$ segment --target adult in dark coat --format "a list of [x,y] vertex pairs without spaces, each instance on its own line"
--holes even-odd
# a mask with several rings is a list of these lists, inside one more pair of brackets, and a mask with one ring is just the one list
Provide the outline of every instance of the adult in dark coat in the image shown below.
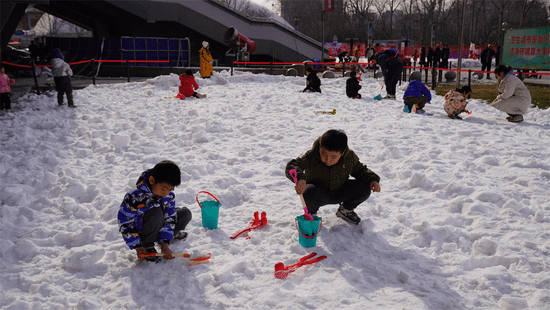
[[38,47],[34,42],[35,41],[31,40],[30,44],[28,47],[30,54],[31,58],[34,62],[36,65],[38,62],[38,52],[39,48]]
[[428,47],[427,54],[427,63],[428,67],[432,67],[433,63],[432,60],[433,62],[433,51],[431,47],[432,46]]
[[319,78],[318,78],[316,74],[311,67],[306,68],[306,72],[308,72],[306,79],[306,86],[303,92],[317,92],[321,93],[321,89],[320,88],[321,82]]
[[385,51],[377,53],[370,59],[370,61],[380,66],[384,77],[384,82],[386,87],[387,95],[384,99],[395,99],[396,85],[400,77],[403,70],[403,64],[401,60],[398,56],[397,50],[393,49],[390,49]]
[[420,63],[418,63],[422,66],[425,66],[426,64],[426,50],[424,46],[421,49],[420,59]]
[[351,70],[350,74],[350,78],[347,79],[346,84],[346,95],[350,98],[357,99],[361,99],[361,95],[357,92],[363,87],[359,84],[359,80],[356,77],[356,72]]
[[444,45],[441,56],[441,67],[444,68],[449,68],[449,61],[448,63],[450,56],[450,48],[447,46],[449,45]]
[[[490,44],[488,44],[486,48],[482,51],[480,58],[480,59],[482,66],[482,71],[491,71],[491,67],[492,59],[495,55],[495,51],[492,48]],[[491,79],[490,74],[491,73],[487,73],[487,79]]]
[[436,47],[433,53],[433,66],[435,67],[439,67],[440,63],[441,54],[441,50],[439,46],[436,46]]

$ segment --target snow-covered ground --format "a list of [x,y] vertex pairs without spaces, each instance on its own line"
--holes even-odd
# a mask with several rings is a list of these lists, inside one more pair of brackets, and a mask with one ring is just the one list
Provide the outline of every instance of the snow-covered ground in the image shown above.
[[[475,99],[467,107],[474,112],[465,120],[451,120],[443,113],[443,98],[437,95],[426,108],[433,116],[402,113],[402,88],[398,90],[398,101],[373,101],[381,87],[381,80],[367,79],[362,82],[364,99],[354,100],[345,97],[345,79],[322,79],[322,94],[302,93],[306,78],[220,72],[208,80],[198,78],[199,92],[208,94],[208,99],[163,99],[177,94],[178,80],[176,75],[158,77],[145,82],[91,86],[75,92],[76,110],[57,106],[55,93],[28,94],[18,99],[13,112],[0,115],[0,309],[452,309],[550,309],[550,110],[529,109],[524,122],[516,124],[505,121],[505,114]],[[300,200],[283,171],[287,162],[307,151],[317,137],[332,127],[347,131],[351,147],[366,165],[381,176],[381,190],[356,209],[363,222],[355,227],[335,217],[336,204],[319,209],[324,224],[315,248],[300,247],[294,220],[302,211]],[[175,189],[177,205],[191,208],[194,218],[187,228],[189,239],[171,244],[174,253],[212,254],[211,264],[190,265],[183,257],[159,263],[137,262],[135,252],[128,249],[118,231],[116,215],[124,194],[133,187],[139,174],[164,159],[174,160],[182,170],[182,184]],[[215,194],[222,203],[218,230],[201,228],[201,214],[194,197],[201,189]],[[328,258],[283,280],[273,277],[275,263],[291,264],[312,251]],[[229,236],[247,226],[255,211],[266,211],[269,226],[232,241]],[[314,113],[336,109],[336,115]]]

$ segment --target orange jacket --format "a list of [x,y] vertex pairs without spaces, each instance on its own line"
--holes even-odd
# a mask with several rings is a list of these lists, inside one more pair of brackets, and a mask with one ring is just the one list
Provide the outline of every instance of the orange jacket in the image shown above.
[[213,59],[209,50],[204,48],[200,48],[200,73],[201,77],[209,77],[213,75],[213,68],[211,63]]

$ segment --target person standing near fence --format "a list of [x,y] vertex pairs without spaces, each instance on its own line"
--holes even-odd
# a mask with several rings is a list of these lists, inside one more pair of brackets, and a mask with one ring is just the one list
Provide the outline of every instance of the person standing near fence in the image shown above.
[[436,67],[440,67],[441,50],[439,46],[440,45],[437,45],[433,53],[433,66]]
[[441,59],[441,67],[444,68],[449,68],[450,49],[447,44],[445,44],[442,50]]
[[34,62],[36,65],[38,62],[38,46],[34,43],[34,39],[33,41],[32,39],[28,47],[30,54],[31,58]]
[[57,47],[54,51],[54,57],[51,61],[53,75],[57,93],[58,104],[62,106],[65,92],[67,95],[68,107],[75,108],[73,97],[71,81],[70,77],[73,73],[69,65],[64,61],[64,57],[61,51]]
[[209,43],[205,41],[202,42],[202,47],[200,50],[200,74],[202,78],[210,78],[213,74],[213,59],[209,49]]
[[[493,57],[495,56],[495,52],[492,48],[490,44],[487,44],[487,47],[483,50],[481,54],[480,59],[482,66],[482,71],[491,71],[491,65]],[[490,74],[490,72],[488,72],[487,75],[487,79],[491,79]]]
[[421,48],[420,57],[420,61],[419,65],[421,66],[425,66],[426,64],[426,49],[424,46]]
[[429,46],[427,50],[427,65],[428,67],[432,67],[433,61],[432,63],[433,59],[433,51],[431,46]]

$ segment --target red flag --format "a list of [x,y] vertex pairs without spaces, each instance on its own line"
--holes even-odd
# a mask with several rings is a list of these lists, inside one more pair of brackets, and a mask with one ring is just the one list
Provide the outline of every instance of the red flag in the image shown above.
[[325,12],[334,12],[334,0],[325,0]]

